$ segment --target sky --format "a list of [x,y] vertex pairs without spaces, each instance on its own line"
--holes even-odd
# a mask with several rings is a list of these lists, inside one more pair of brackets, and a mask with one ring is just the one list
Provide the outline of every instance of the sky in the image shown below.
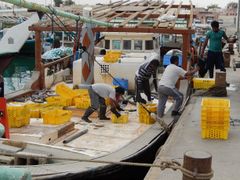
[[[203,7],[207,7],[209,5],[213,4],[217,4],[221,7],[224,8],[230,2],[237,2],[240,0],[192,0],[192,3],[197,6]],[[109,3],[110,0],[86,0],[88,1],[80,0],[72,0],[77,4],[87,4],[85,3],[92,5],[98,3]],[[52,0],[26,0],[26,1],[39,3],[49,5],[47,4],[51,4],[51,2],[55,2]],[[183,2],[183,4],[189,4],[189,0],[182,0]],[[167,3],[171,3],[173,1],[171,0],[161,0],[163,1],[167,1]],[[174,2],[178,4],[179,4],[181,0],[175,0]],[[112,0],[112,2],[115,2],[119,0],[117,0]],[[135,0],[129,0],[132,1],[137,1]]]

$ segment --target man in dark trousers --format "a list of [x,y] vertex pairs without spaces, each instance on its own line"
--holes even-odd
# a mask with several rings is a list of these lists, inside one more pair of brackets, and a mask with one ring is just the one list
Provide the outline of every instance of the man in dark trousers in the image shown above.
[[122,110],[119,105],[118,102],[122,95],[124,95],[125,90],[121,87],[117,87],[115,88],[110,85],[102,83],[95,83],[97,84],[90,85],[87,87],[89,92],[89,95],[91,100],[91,104],[85,112],[82,118],[83,121],[90,123],[92,122],[89,118],[90,115],[99,108],[99,119],[102,120],[110,120],[110,118],[106,117],[106,111],[107,107],[105,103],[105,98],[109,97],[108,98],[110,99],[111,111],[113,113],[118,117],[122,116],[121,115],[117,110],[121,111]]
[[220,69],[221,71],[226,72],[226,70],[224,66],[224,61],[222,51],[222,38],[223,38],[228,41],[228,38],[225,32],[224,31],[219,29],[219,23],[216,21],[212,21],[211,24],[212,30],[208,32],[207,33],[205,41],[202,49],[201,56],[203,59],[204,53],[204,51],[207,45],[209,40],[210,40],[209,48],[208,49],[206,65],[206,70],[209,70],[209,77],[212,78],[213,78],[214,72],[214,64],[216,68],[216,69]]
[[136,102],[138,102],[146,104],[146,100],[145,100],[141,97],[141,93],[144,93],[147,97],[148,101],[151,101],[151,93],[149,80],[153,75],[153,82],[156,92],[157,90],[157,85],[156,72],[159,65],[159,60],[155,59],[154,58],[153,60],[146,62],[141,65],[136,73],[135,77],[136,95]]

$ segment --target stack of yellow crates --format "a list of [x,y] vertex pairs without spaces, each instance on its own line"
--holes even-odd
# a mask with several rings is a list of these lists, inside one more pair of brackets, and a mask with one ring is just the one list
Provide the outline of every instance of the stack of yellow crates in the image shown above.
[[42,104],[36,103],[28,103],[30,104],[26,104],[25,107],[29,110],[30,114],[30,118],[41,118],[41,114],[40,111],[42,107]]
[[71,104],[70,105],[73,104],[74,104],[74,103],[73,99],[78,96],[78,92],[75,91],[63,83],[59,83],[61,84],[56,85],[56,90],[55,90],[58,95],[62,98],[67,99],[66,103],[69,105],[69,103],[68,103],[70,100],[68,99],[72,99],[71,100]]
[[201,134],[202,138],[217,139],[228,139],[228,134],[230,126],[230,101],[229,99],[217,98],[203,98],[201,104]]
[[83,109],[87,109],[90,105],[90,99],[89,94],[87,89],[77,89],[73,91],[77,93],[77,95],[74,99],[74,105],[78,108]]
[[156,113],[157,109],[157,104],[138,104],[138,108],[139,118],[140,123],[149,124],[151,124],[155,123],[155,119],[152,118],[150,114],[151,113]]
[[25,105],[24,103],[11,103],[7,105],[7,113],[9,125],[10,128],[18,128],[29,124],[30,120],[30,115],[29,110]]
[[215,84],[215,79],[209,78],[193,78],[193,88],[196,89],[208,89],[214,86]]
[[82,109],[87,109],[90,105],[90,98],[88,97],[78,97],[80,98],[75,98],[74,101],[76,107]]
[[57,96],[49,96],[51,97],[47,97],[46,100],[48,104],[53,104],[61,106],[71,106],[72,104],[72,98],[63,97]]

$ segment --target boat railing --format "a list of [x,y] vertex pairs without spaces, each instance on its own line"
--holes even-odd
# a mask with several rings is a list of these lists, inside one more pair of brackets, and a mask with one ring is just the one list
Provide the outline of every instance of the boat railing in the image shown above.
[[72,55],[68,56],[67,56],[59,59],[52,62],[46,63],[45,62],[43,66],[45,70],[47,68],[48,68],[55,71],[54,72],[54,73],[62,69],[65,69],[69,67],[70,65],[71,58],[74,56]]

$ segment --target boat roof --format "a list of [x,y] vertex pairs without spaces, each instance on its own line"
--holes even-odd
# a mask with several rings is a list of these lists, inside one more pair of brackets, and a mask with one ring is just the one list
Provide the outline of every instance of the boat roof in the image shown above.
[[[190,1],[190,4],[182,4],[182,2],[176,4],[173,2],[167,5],[166,2],[156,1],[144,1],[136,1],[132,2],[126,1],[118,1],[113,3],[107,4],[102,4],[96,5],[92,7],[92,18],[96,20],[100,20],[106,22],[113,23],[113,27],[109,27],[95,26],[94,29],[97,32],[130,32],[161,33],[186,34],[195,32],[193,31],[192,24],[194,16],[193,10],[194,6]],[[57,24],[54,24],[54,31],[60,30],[61,32],[63,28],[67,31],[76,31],[76,21],[63,18],[54,17],[57,23]],[[46,20],[36,24],[30,27],[30,30],[45,31],[52,31],[52,21],[48,18]],[[80,5],[78,9],[71,8],[67,10],[78,15],[82,15],[83,6]],[[66,26],[64,27],[60,21]],[[61,26],[56,26],[58,24]],[[66,9],[63,10],[67,11]]]

